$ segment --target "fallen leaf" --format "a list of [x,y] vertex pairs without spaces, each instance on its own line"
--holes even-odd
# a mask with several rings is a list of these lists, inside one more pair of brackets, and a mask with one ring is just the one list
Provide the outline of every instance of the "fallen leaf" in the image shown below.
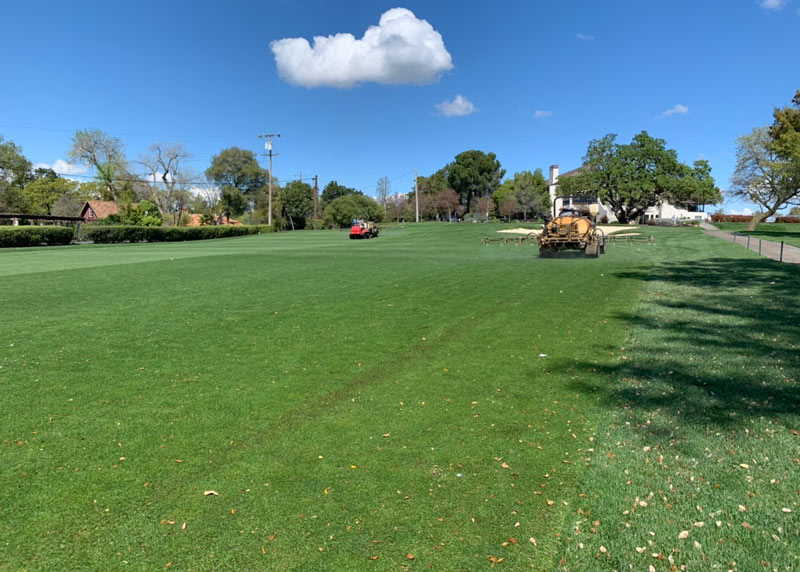
[[503,462],[502,464],[501,462],[501,468],[505,469],[509,469],[509,465],[507,463]]
[[792,511],[791,509],[787,508],[781,508],[782,512],[787,513],[791,513]]
[[510,536],[509,541],[513,544],[518,544],[518,542],[515,538],[511,537]]
[[414,556],[412,553],[408,553],[406,556],[407,559],[410,560],[414,560],[415,557]]
[[382,435],[383,438],[387,438],[390,437],[390,433],[386,433]]
[[236,512],[234,508],[231,508],[231,514],[235,514]]
[[534,537],[530,537],[529,540],[529,542],[533,544],[534,546],[538,546],[536,539]]
[[548,506],[550,506],[554,505],[554,501],[550,500],[547,500],[546,502]]
[[679,533],[678,538],[682,540],[688,538],[689,534],[689,531],[685,530]]
[[185,521],[181,526],[181,530],[185,530],[187,526],[187,524]]
[[184,461],[180,459],[176,459],[174,462],[179,464],[184,462]]
[[747,529],[752,529],[752,526],[746,521],[742,523],[742,526]]
[[216,491],[212,490],[207,490],[202,493],[206,496],[218,496],[218,494]]

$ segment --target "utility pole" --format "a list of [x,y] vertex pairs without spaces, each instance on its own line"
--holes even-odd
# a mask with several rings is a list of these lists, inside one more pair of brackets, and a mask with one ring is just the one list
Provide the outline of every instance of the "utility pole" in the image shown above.
[[313,224],[313,230],[317,230],[317,216],[318,194],[318,175],[314,175],[314,201]]
[[416,213],[416,220],[417,224],[420,220],[419,213],[419,199],[417,179],[418,177],[417,172],[417,168],[414,169],[415,177],[415,191]]
[[[268,225],[272,226],[272,190],[273,168],[273,164],[272,160],[273,158],[272,141],[273,137],[280,137],[280,134],[264,134],[257,136],[260,138],[266,138],[265,148],[269,153],[261,155],[269,155],[269,168],[268,191]],[[273,154],[276,156],[279,154]]]

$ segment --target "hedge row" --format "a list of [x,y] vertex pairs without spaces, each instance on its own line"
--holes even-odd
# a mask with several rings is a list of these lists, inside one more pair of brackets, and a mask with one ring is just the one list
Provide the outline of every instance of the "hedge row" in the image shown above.
[[738,215],[716,214],[711,214],[711,222],[749,222],[753,219],[752,215]]
[[16,227],[0,227],[0,248],[5,247],[16,247],[64,245],[70,244],[74,235],[74,229],[70,227],[42,226],[18,226]]
[[166,242],[200,240],[231,237],[273,232],[269,225],[236,226],[166,227],[114,226],[88,226],[83,227],[80,233],[82,240],[88,240],[97,243],[147,242]]
[[800,223],[800,217],[792,216],[784,216],[782,217],[776,217],[775,220],[776,223],[786,223],[795,224]]

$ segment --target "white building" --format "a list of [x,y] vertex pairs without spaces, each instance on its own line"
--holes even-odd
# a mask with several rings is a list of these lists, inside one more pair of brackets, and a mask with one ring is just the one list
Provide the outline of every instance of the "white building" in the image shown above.
[[[596,196],[585,196],[561,197],[558,193],[559,165],[551,165],[549,173],[549,193],[554,216],[564,207],[587,208],[592,204],[598,204],[597,220],[607,217],[608,222],[616,222],[617,218],[611,207],[598,200]],[[677,221],[684,220],[709,220],[710,215],[699,209],[705,205],[674,205],[665,200],[662,204],[647,209],[643,216],[643,222],[659,219],[668,219]],[[563,177],[576,176],[582,168],[578,168],[559,175]]]

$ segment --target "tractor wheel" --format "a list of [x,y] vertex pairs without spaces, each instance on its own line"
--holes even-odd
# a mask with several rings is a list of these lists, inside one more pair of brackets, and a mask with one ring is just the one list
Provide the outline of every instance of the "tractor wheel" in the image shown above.
[[586,256],[595,258],[598,257],[598,242],[591,242],[586,245],[584,251]]
[[553,249],[549,247],[544,247],[540,246],[539,249],[539,257],[542,258],[548,258],[552,257],[553,253]]

